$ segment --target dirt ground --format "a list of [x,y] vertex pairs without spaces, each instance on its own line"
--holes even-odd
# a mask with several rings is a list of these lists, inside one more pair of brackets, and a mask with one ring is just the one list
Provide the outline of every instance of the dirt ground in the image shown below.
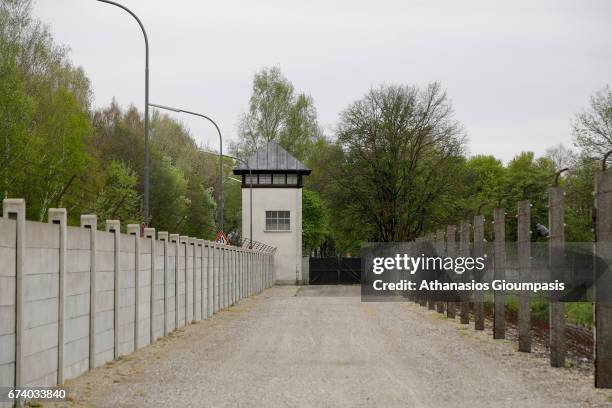
[[276,286],[219,313],[209,320],[189,326],[121,360],[96,369],[66,384],[72,398],[71,402],[43,405],[58,407],[491,407],[612,407],[612,390],[598,390],[593,387],[592,372],[583,368],[551,368],[543,353],[518,353],[515,341],[493,340],[490,331],[475,332],[472,325],[463,325],[412,303],[361,303],[358,286],[334,286],[288,287]]

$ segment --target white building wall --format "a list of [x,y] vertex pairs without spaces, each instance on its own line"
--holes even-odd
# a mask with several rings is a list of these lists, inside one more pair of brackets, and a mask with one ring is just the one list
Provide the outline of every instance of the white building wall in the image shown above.
[[[294,284],[302,281],[302,267],[301,263],[302,251],[302,188],[266,188],[258,187],[253,189],[253,240],[261,242],[277,248],[274,257],[274,276],[277,284]],[[265,231],[265,211],[290,211],[290,231]],[[250,188],[242,188],[242,232],[243,238],[249,239]]]

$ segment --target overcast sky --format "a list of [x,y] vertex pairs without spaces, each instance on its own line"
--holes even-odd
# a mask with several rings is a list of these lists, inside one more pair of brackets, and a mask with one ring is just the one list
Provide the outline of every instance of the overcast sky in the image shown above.
[[[422,86],[432,81],[440,81],[452,100],[457,116],[468,132],[470,154],[490,153],[507,161],[520,151],[530,150],[542,155],[551,144],[572,144],[569,122],[575,113],[587,105],[590,94],[612,82],[612,1],[606,0],[514,0],[510,1],[322,0],[235,0],[213,1],[181,0],[120,0],[140,17],[148,32],[150,44],[150,102],[175,106],[208,114],[217,120],[227,140],[235,138],[238,115],[247,109],[253,74],[264,66],[278,65],[297,90],[313,95],[323,127],[334,128],[340,111],[371,88],[383,84],[414,84]],[[114,96],[122,106],[132,104],[144,108],[144,49],[142,36],[135,21],[121,9],[92,0],[35,0],[35,14],[49,25],[57,41],[71,48],[72,62],[84,68],[93,84],[94,106],[106,106]],[[201,119],[173,113],[186,124],[197,141],[217,146],[215,129]]]

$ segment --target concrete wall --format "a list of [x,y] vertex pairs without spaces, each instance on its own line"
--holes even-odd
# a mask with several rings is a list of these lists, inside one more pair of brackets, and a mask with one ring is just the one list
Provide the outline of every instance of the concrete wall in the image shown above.
[[[0,220],[0,386],[53,386],[146,345],[174,330],[192,322],[210,317],[215,312],[265,287],[254,282],[271,282],[272,269],[265,267],[273,254],[216,244],[203,240],[162,233],[157,238],[154,230],[146,229],[144,238],[139,236],[138,226],[128,226],[129,234],[97,231],[95,216],[84,216],[89,225],[67,228],[65,210],[58,210],[62,222],[50,223],[31,222],[24,220],[25,206],[22,200],[5,200],[3,214]],[[237,278],[240,257],[251,273],[242,280]]]
[[14,384],[15,364],[15,323],[16,312],[15,308],[16,284],[16,221],[11,219],[0,219],[0,335],[0,384],[7,385]]
[[[277,284],[293,284],[302,282],[302,188],[253,188],[253,240],[262,242],[276,248],[274,259],[274,274]],[[290,211],[290,231],[265,231],[265,211]],[[250,224],[249,220],[250,210],[250,193],[249,188],[242,188],[242,229],[244,238],[249,238]]]

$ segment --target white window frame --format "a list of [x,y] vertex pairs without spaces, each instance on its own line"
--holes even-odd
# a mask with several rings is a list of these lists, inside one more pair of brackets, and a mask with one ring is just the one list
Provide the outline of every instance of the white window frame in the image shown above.
[[[291,232],[291,211],[287,210],[265,210],[265,232]],[[283,228],[280,228],[280,225],[283,225]],[[283,221],[282,224],[278,221]]]

